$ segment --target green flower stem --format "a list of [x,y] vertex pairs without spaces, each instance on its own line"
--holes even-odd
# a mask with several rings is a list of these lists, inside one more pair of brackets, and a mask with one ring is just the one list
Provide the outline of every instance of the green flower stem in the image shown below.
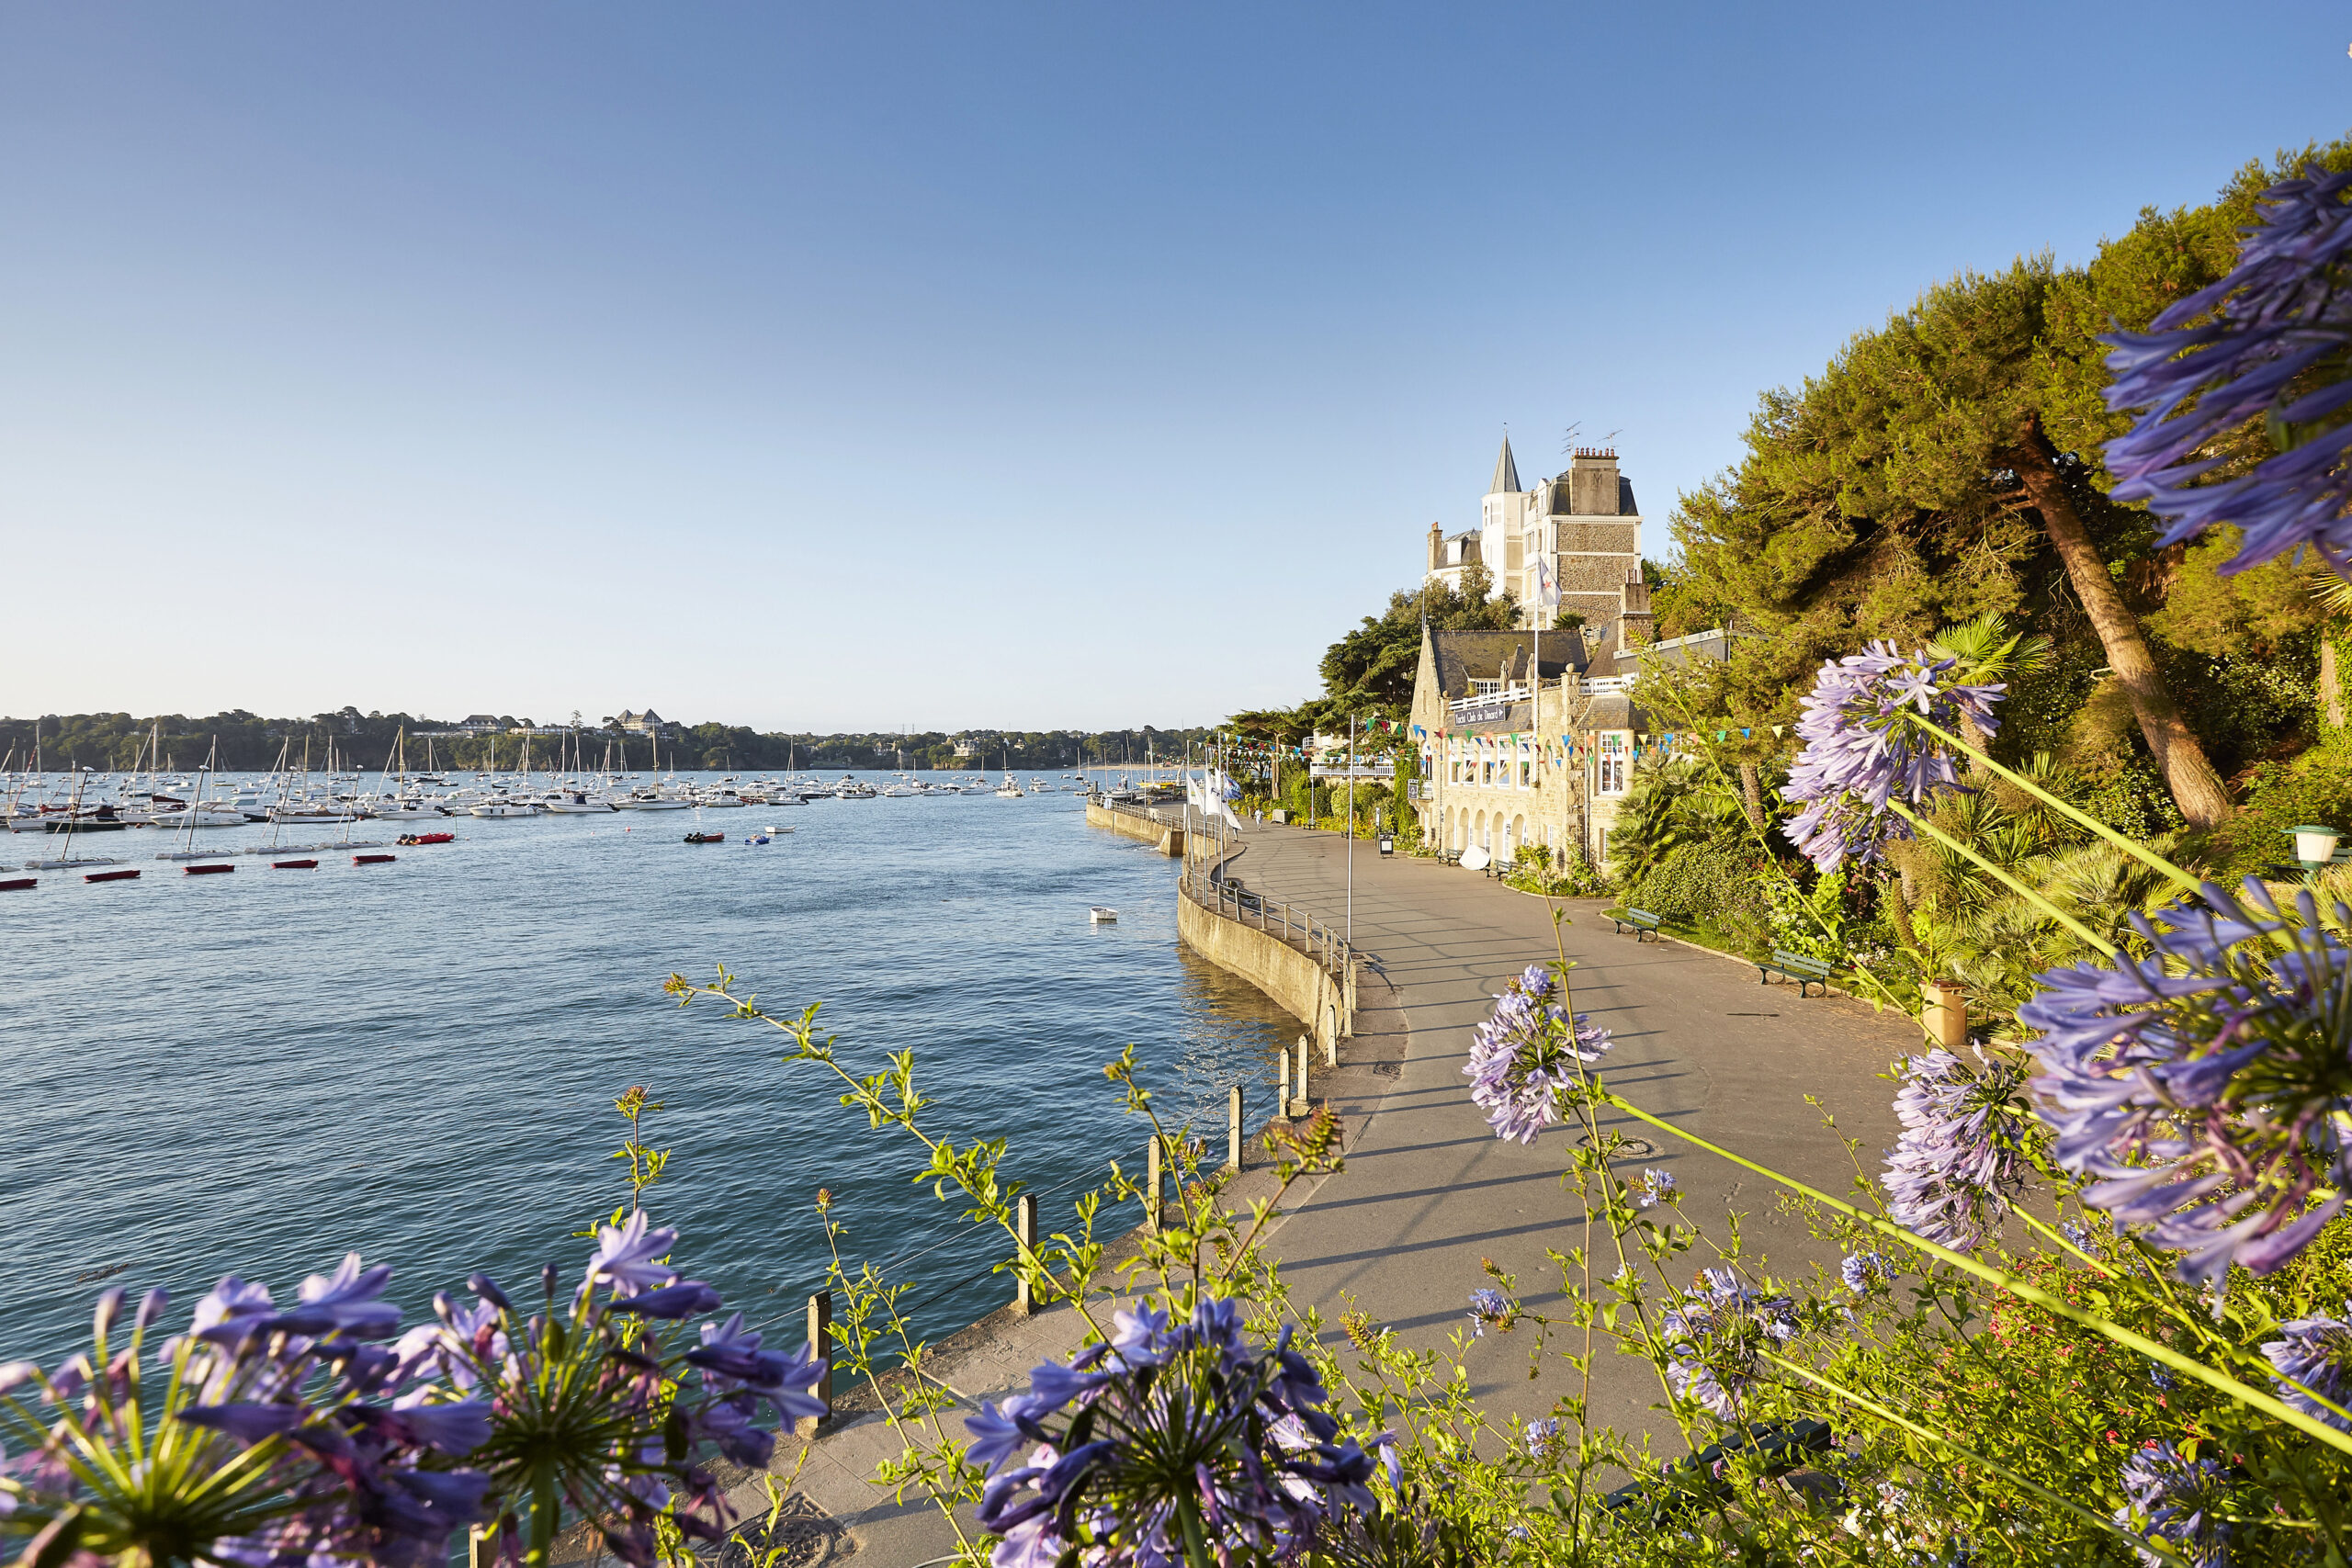
[[2021,789],[2126,852],[2192,893],[2201,890],[2201,880],[2131,838],[2059,797],[1921,716],[1914,715],[1911,723],[1977,761],[2002,779]]
[[2189,1568],[2188,1561],[2160,1541],[2143,1537],[2024,1477],[1962,1444],[1942,1436],[1797,1362],[1762,1349],[1761,1358],[1804,1379],[1879,1418],[1947,1451],[1962,1457],[2033,1495],[2127,1541],[2139,1550],[2183,1568]]
[[2059,922],[2063,927],[2111,960],[2116,955],[2115,947],[2061,909],[2045,896],[1984,858],[1971,845],[1941,830],[1897,801],[1890,800],[1887,807],[1917,829],[1960,854]]
[[1929,1241],[1787,1176],[1736,1155],[1645,1111],[1612,1093],[1602,1091],[1598,1097],[1609,1104],[1689,1144],[1724,1158],[1858,1221],[1872,1230],[1935,1258],[2209,1385],[2237,1402],[2275,1417],[2346,1453],[2352,1454],[2352,1433],[2345,1433],[2216,1370],[1995,1268]]

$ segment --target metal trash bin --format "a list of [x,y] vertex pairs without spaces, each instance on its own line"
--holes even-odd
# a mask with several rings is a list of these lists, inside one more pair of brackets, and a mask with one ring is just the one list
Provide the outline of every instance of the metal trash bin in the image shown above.
[[1378,853],[1384,857],[1392,855],[1394,852],[1394,839],[1392,835],[1382,833],[1377,840]]

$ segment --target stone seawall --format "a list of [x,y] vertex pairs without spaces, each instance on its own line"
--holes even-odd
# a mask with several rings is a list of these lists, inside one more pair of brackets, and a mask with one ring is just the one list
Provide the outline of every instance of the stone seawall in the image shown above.
[[1138,812],[1114,809],[1089,799],[1086,805],[1086,820],[1090,826],[1105,829],[1120,835],[1154,845],[1161,854],[1173,858],[1182,857],[1184,848],[1184,830],[1181,826],[1162,823]]
[[1336,978],[1319,962],[1283,938],[1221,915],[1180,891],[1178,901],[1179,937],[1210,962],[1250,983],[1308,1027],[1326,1062],[1339,1041],[1352,1035],[1354,1006],[1352,964],[1346,984]]

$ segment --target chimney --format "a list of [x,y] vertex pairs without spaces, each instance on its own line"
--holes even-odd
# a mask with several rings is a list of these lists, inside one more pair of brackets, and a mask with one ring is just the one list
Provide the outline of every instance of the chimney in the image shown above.
[[1654,626],[1649,591],[1638,564],[1627,569],[1627,581],[1621,586],[1620,649],[1634,649],[1646,647],[1654,640]]
[[1443,564],[1443,535],[1439,524],[1433,521],[1430,527],[1428,538],[1428,565],[1430,571],[1438,570]]
[[1578,515],[1619,515],[1620,510],[1618,459],[1614,448],[1578,448],[1574,452],[1567,477],[1570,492],[1569,513]]

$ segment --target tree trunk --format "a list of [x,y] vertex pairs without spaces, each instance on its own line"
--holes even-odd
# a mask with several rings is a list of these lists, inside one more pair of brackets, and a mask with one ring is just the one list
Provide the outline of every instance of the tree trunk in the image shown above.
[[1759,773],[1754,762],[1742,762],[1738,766],[1746,812],[1752,827],[1758,835],[1765,834],[1767,824],[1761,795]]
[[2138,626],[2064,491],[2052,449],[2036,420],[2030,422],[2015,457],[2019,477],[2104,647],[2113,678],[2129,701],[2154,761],[2177,807],[2191,825],[2212,828],[2231,815],[2232,807],[2222,783],[2171,699]]
[[2324,723],[2331,728],[2341,729],[2346,725],[2346,708],[2336,639],[2342,626],[2332,618],[2322,624],[2319,640],[2320,662],[2318,686]]

